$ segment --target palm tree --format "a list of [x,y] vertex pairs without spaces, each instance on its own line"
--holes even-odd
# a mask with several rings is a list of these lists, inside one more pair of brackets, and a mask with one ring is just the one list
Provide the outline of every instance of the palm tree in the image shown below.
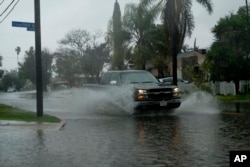
[[157,14],[157,12],[155,9],[151,9],[145,8],[141,5],[137,5],[132,3],[126,5],[125,9],[125,13],[123,19],[123,23],[124,29],[129,35],[130,33],[130,38],[127,40],[130,45],[134,45],[134,51],[137,67],[137,68],[141,69],[145,69],[145,64],[146,60],[150,57],[151,53],[151,48],[146,45],[153,42],[148,40],[150,40],[150,38],[151,32],[149,32],[155,25],[154,26],[154,21]]
[[[177,55],[180,51],[183,45],[185,37],[187,36],[191,36],[192,32],[194,28],[194,18],[191,9],[193,0],[141,0],[141,4],[147,6],[152,5],[161,10],[161,16],[163,23],[165,27],[165,36],[168,37],[170,36],[169,41],[172,48],[173,73],[173,84],[177,86]],[[211,0],[195,0],[199,3],[204,7],[206,8],[210,15],[212,12],[212,4]]]

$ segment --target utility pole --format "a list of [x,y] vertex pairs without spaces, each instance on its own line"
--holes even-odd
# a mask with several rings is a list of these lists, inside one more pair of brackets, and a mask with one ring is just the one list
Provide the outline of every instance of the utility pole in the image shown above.
[[42,64],[41,47],[41,34],[40,17],[40,0],[34,0],[35,18],[35,42],[36,60],[36,89],[37,107],[37,115],[38,117],[42,117],[43,115],[43,85],[42,68]]

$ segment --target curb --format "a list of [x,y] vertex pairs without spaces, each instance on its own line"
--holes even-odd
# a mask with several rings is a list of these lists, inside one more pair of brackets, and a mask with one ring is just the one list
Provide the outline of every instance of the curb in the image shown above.
[[36,125],[43,126],[53,125],[58,126],[59,124],[59,128],[57,129],[61,130],[65,127],[66,123],[67,122],[63,120],[62,119],[60,123],[51,123],[47,122],[43,123],[37,122],[30,122],[20,121],[4,120],[0,120],[0,127],[3,126],[38,126]]
[[59,124],[59,130],[61,130],[65,127],[66,123],[66,121],[65,120],[61,120],[61,122]]

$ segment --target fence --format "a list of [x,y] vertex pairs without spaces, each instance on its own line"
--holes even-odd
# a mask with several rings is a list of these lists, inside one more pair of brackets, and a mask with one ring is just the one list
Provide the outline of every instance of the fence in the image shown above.
[[[235,85],[234,82],[230,81],[232,82],[212,82],[204,83],[204,85],[206,88],[210,88],[207,90],[210,90],[212,94],[216,95],[220,94],[221,95],[236,95]],[[182,83],[179,83],[178,85],[182,93],[191,93],[196,91],[199,90],[193,83],[186,84]],[[247,81],[243,80],[245,81],[240,81],[239,89],[240,93],[250,93],[250,81]]]
[[213,94],[230,95],[228,94],[235,95],[236,95],[235,85],[234,82],[230,81],[232,82],[227,82],[223,81],[225,82],[219,82],[211,83],[211,89]]
[[[231,81],[232,82],[227,82],[223,81],[225,82],[218,82],[212,83],[214,82],[206,83],[205,85],[211,88],[213,94],[230,95],[236,95],[235,84],[235,83]],[[241,93],[246,93],[250,92],[250,81],[246,80],[242,80],[241,82],[240,80],[239,91]]]
[[249,92],[250,92],[250,80],[243,80],[245,81],[240,81],[240,89],[239,87],[240,92],[244,93]]

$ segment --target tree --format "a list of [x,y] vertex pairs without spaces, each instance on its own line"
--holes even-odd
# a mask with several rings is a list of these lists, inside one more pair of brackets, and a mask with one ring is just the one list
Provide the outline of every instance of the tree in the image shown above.
[[[154,8],[148,8],[145,6],[139,5],[141,4],[137,5],[130,3],[132,4],[127,4],[125,8],[125,13],[123,17],[123,24],[124,30],[128,33],[130,38],[126,39],[129,44],[131,45],[132,43],[133,51],[133,57],[131,57],[132,60],[135,64],[137,69],[145,69],[145,65],[147,60],[151,60],[155,54],[156,49],[155,51],[152,47],[153,43],[157,42],[159,43],[163,41],[161,37],[156,40],[151,38],[155,37],[156,31],[153,31],[157,28],[154,24],[154,21],[157,16],[158,11]],[[160,38],[160,42],[158,41]]]
[[52,73],[52,62],[54,57],[53,54],[51,54],[49,50],[45,48],[45,49],[42,50],[42,58],[43,74],[43,86],[44,90],[47,90],[47,85],[49,85],[51,81]]
[[17,54],[17,66],[19,63],[18,57],[21,51],[21,49],[18,45],[15,49],[15,50]]
[[81,63],[79,55],[76,51],[68,49],[61,49],[56,53],[55,54],[55,58],[56,62],[55,67],[55,71],[59,76],[60,77],[64,78],[64,79],[68,80],[71,85],[73,84],[74,74],[80,74],[81,72]]
[[239,92],[239,80],[245,80],[250,79],[249,66],[250,68],[250,62],[248,54],[249,53],[250,27],[248,21],[246,18],[246,11],[245,7],[241,7],[236,15],[232,13],[224,18],[221,18],[212,30],[217,40],[213,43],[211,48],[207,55],[206,63],[211,77],[211,80],[216,81],[234,81],[237,95]]
[[73,84],[73,80],[74,74],[80,74],[81,72],[81,63],[80,58],[78,52],[70,49],[62,48],[57,51],[54,56],[55,56],[56,63],[54,69],[55,67],[55,72],[61,77],[67,80],[71,84]]
[[113,56],[112,65],[112,69],[117,69],[121,70],[124,69],[124,58],[123,41],[124,43],[123,32],[124,32],[122,28],[121,13],[119,3],[116,1],[114,5],[113,17],[113,36],[112,34],[113,40],[112,38],[113,46]]
[[3,58],[0,54],[0,66],[2,66],[2,62]]
[[103,63],[101,60],[105,61],[103,57],[108,56],[106,52],[106,44],[99,44],[95,41],[102,35],[98,32],[92,35],[85,30],[78,29],[76,30],[72,30],[59,42],[60,46],[56,54],[56,64],[55,69],[58,74],[66,79],[72,84],[73,80],[73,76],[76,74],[84,74],[87,78],[89,75],[93,75],[99,77],[97,74],[99,70],[103,68],[104,61]]
[[6,92],[8,89],[8,88],[12,87],[16,89],[17,91],[21,91],[20,90],[24,85],[25,81],[24,80],[19,78],[18,76],[18,72],[15,70],[11,70],[13,71],[7,72],[6,73],[4,76],[2,80],[3,84],[3,87]]
[[87,48],[89,46],[93,44],[95,40],[100,34],[96,33],[98,34],[92,36],[88,31],[80,29],[74,29],[76,30],[72,30],[68,33],[67,33],[63,39],[59,41],[59,43],[61,46],[61,48],[65,48],[76,51],[79,56],[83,56],[85,51]]
[[[2,62],[3,58],[0,54],[0,68],[2,66]],[[0,70],[0,78],[2,78],[4,73],[4,71],[2,70]]]
[[4,91],[8,92],[7,91],[7,89],[10,87],[15,87],[15,80],[14,82],[15,75],[11,75],[14,73],[6,73],[6,74],[3,78],[2,80]]
[[74,75],[83,73],[82,68],[84,63],[83,60],[84,55],[85,57],[85,52],[87,48],[93,45],[94,41],[97,36],[92,36],[88,31],[80,29],[74,29],[67,33],[63,39],[59,41],[60,47],[55,55],[56,55],[56,71],[59,75],[67,80],[72,84],[73,84]]
[[[161,18],[165,27],[165,36],[170,36],[169,40],[172,50],[173,72],[173,84],[177,86],[177,55],[180,51],[183,45],[184,40],[187,35],[189,35],[190,36],[194,28],[194,20],[193,15],[191,10],[192,4],[192,0],[142,0],[141,3],[146,6],[151,4],[155,1],[155,7],[159,8],[162,12]],[[212,11],[212,5],[211,0],[195,0],[199,3],[205,7],[208,11],[210,14]]]
[[168,63],[169,58],[168,54],[170,50],[170,46],[168,45],[168,41],[167,39],[162,37],[162,34],[164,34],[164,26],[161,24],[157,25],[155,25],[151,27],[151,28],[148,32],[149,36],[148,47],[151,51],[152,52],[153,50],[153,57],[151,57],[154,67],[156,67],[158,70],[158,77],[162,77],[161,78],[165,77],[165,73],[164,70],[167,66],[167,61]]
[[110,52],[108,48],[106,43],[102,43],[102,44],[91,47],[93,48],[89,47],[86,51],[85,55],[83,58],[84,65],[83,65],[82,69],[84,73],[88,80],[92,79],[87,77],[91,77],[90,76],[98,81],[99,79],[99,77],[104,67],[105,63],[108,63],[110,59],[109,54],[110,56]]
[[20,78],[29,79],[32,83],[36,85],[36,75],[35,70],[36,72],[35,63],[35,51],[33,47],[29,47],[31,48],[27,51],[25,51],[24,61],[23,63],[19,63],[19,76]]
[[[35,55],[35,51],[33,47],[29,47],[31,48],[27,51],[25,51],[25,54],[24,63],[19,63],[19,77],[23,79],[28,79],[34,84],[36,84],[36,72]],[[43,90],[47,90],[47,86],[50,82],[50,80],[52,73],[51,67],[53,58],[53,55],[49,53],[49,51],[48,49],[44,49],[42,52],[42,56],[43,74],[43,81],[44,85],[43,86]]]

